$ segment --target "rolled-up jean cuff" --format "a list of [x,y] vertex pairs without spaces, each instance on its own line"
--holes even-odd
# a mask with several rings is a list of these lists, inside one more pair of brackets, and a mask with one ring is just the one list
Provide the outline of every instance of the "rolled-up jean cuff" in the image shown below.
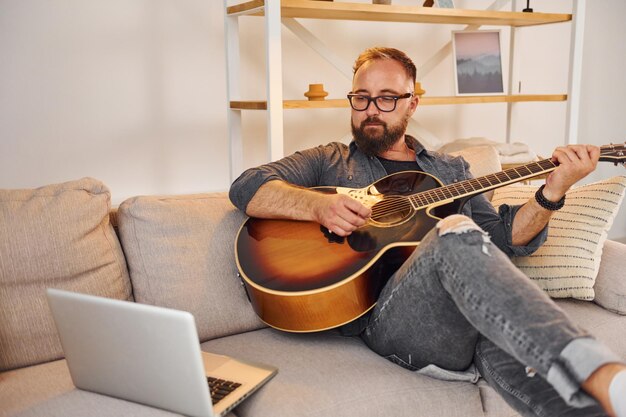
[[584,407],[596,403],[593,399],[581,389],[581,384],[596,370],[603,365],[610,363],[623,363],[623,360],[602,344],[593,338],[586,337],[575,339],[566,346],[562,351],[559,357],[552,365],[548,371],[547,380],[568,404],[575,407]]

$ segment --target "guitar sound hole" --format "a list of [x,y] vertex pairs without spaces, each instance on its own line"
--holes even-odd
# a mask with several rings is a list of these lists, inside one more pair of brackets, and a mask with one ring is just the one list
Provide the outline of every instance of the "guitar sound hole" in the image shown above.
[[372,208],[371,221],[382,227],[387,226],[395,226],[409,219],[413,213],[413,209],[407,198],[403,196],[388,196],[376,203]]

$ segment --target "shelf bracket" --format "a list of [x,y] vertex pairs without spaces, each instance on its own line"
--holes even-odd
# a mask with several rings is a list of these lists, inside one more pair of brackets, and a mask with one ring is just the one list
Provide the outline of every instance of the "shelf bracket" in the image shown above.
[[570,60],[570,71],[568,85],[568,96],[566,116],[565,145],[578,143],[578,129],[581,89],[583,51],[585,14],[586,0],[574,0],[571,33]]
[[[437,66],[449,55],[452,53],[452,42],[450,40],[423,64],[418,68],[417,73],[420,80],[428,74]],[[512,0],[496,0],[489,6],[488,6],[486,10],[499,10]],[[468,25],[462,30],[476,30],[480,28],[480,25]]]
[[283,97],[282,66],[281,15],[281,0],[265,0],[265,28],[267,79],[267,110],[268,114],[267,127],[267,132],[269,144],[268,148],[268,157],[271,162],[284,157],[283,121]]
[[[508,79],[507,94],[511,95],[513,92],[515,79],[519,78],[517,65],[519,61],[515,59],[516,35],[517,31],[515,27],[510,27],[509,52],[509,58]],[[513,132],[513,123],[514,103],[511,102],[507,103],[506,132],[505,140],[507,144],[511,143]],[[517,6],[517,0],[512,0],[511,7],[511,11],[515,11]],[[522,92],[519,90],[518,94]],[[519,85],[521,86],[521,81]]]
[[[230,183],[232,183],[243,170],[243,151],[241,127],[242,125],[242,116],[240,110],[231,109],[229,103],[234,100],[240,100],[240,90],[239,86],[240,64],[239,33],[239,28],[238,15],[233,15],[225,14],[225,18],[224,22],[225,28],[226,71],[227,114],[227,118],[230,167],[229,166]],[[228,0],[224,0],[224,7],[227,8],[228,4]]]
[[294,18],[282,18],[282,24],[307,45],[338,70],[347,80],[352,81],[352,69],[351,65],[325,45],[324,43]]

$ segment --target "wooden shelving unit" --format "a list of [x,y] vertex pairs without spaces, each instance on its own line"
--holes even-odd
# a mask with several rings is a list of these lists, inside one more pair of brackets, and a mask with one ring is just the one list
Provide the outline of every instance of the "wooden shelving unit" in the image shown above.
[[[252,0],[231,4],[233,0],[224,0],[226,13],[227,63],[230,147],[231,151],[231,180],[242,171],[241,110],[266,110],[268,115],[268,160],[275,160],[283,157],[283,123],[282,112],[287,109],[349,108],[348,99],[327,99],[322,101],[286,100],[282,97],[282,72],[281,21],[297,18],[308,19],[401,22],[399,23],[472,25],[478,27],[483,25],[512,27],[513,28],[572,22],[572,44],[570,54],[570,79],[568,94],[554,94],[465,96],[439,97],[426,95],[421,97],[420,105],[449,105],[495,103],[542,102],[568,102],[566,134],[569,138],[577,136],[577,120],[582,41],[582,24],[584,20],[584,0],[574,0],[574,14],[537,13],[487,10],[466,10],[460,9],[362,3],[353,3],[342,1],[280,0]],[[238,18],[242,16],[257,16],[265,19],[268,84],[268,99],[262,101],[244,100],[240,97],[236,76],[239,70],[239,47]]]

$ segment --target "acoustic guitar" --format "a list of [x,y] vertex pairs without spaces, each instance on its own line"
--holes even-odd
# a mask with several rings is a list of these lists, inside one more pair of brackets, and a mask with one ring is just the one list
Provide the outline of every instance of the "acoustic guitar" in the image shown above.
[[[362,189],[335,187],[315,187],[318,192],[347,194],[371,208],[372,214],[367,223],[344,238],[333,234],[317,222],[248,218],[240,228],[235,243],[235,250],[237,265],[249,298],[256,313],[264,322],[277,329],[293,332],[314,332],[338,327],[363,315],[374,306],[381,290],[390,277],[411,254],[422,238],[442,218],[459,211],[468,199],[480,193],[551,172],[558,166],[549,158],[489,175],[444,185],[435,176],[417,171],[406,171],[387,176]],[[623,164],[626,159],[625,144],[602,146],[600,160]]]

